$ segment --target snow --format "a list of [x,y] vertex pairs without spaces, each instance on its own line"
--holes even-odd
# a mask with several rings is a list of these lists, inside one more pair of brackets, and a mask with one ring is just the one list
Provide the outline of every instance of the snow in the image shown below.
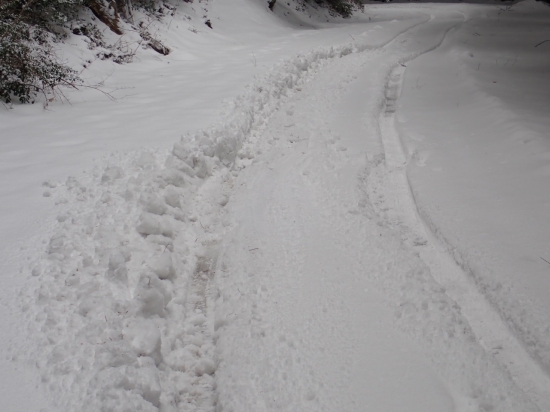
[[[540,3],[519,3],[509,11],[494,10],[479,16],[473,16],[452,35],[461,46],[449,42],[432,54],[424,56],[413,62],[407,69],[404,91],[398,111],[401,121],[399,125],[411,158],[408,173],[415,198],[424,219],[444,245],[478,285],[524,343],[529,351],[548,372],[550,365],[550,339],[547,318],[550,308],[546,293],[550,287],[548,258],[550,239],[545,223],[548,216],[549,194],[545,187],[548,175],[548,118],[541,110],[549,103],[550,89],[545,80],[550,62],[546,51],[534,46],[548,36],[548,8]],[[450,120],[446,113],[458,107],[461,114]],[[426,75],[438,80],[426,82]],[[497,19],[490,25],[485,22]]]
[[[55,102],[47,106],[19,106],[1,113],[1,212],[2,288],[0,399],[1,410],[132,411],[358,410],[411,411],[550,411],[548,300],[548,235],[544,230],[548,208],[546,118],[548,58],[539,42],[548,37],[548,7],[528,0],[507,10],[495,5],[437,4],[372,5],[350,20],[334,19],[315,9],[296,11],[293,3],[276,5],[275,14],[255,0],[183,3],[175,15],[150,27],[173,52],[162,59],[149,49],[137,49],[134,63],[121,66],[97,59],[82,72],[105,85],[116,101],[92,89],[66,92],[71,104]],[[76,35],[60,50],[76,65],[94,56]],[[214,29],[204,26],[206,15]]]

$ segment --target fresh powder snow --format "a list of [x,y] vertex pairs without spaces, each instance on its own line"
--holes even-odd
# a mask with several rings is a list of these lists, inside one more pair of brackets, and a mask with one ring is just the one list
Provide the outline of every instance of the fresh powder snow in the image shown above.
[[550,104],[550,6],[530,0],[514,4],[368,4],[350,19],[337,18],[314,6],[301,7],[294,0],[278,1],[270,12],[267,2],[252,0],[204,0],[170,6],[173,13],[157,22],[135,12],[172,52],[165,57],[141,46],[129,27],[121,40],[105,29],[105,36],[132,46],[133,62],[121,65],[98,58],[81,36],[71,35],[57,50],[94,88],[65,91],[67,101],[5,107],[0,112],[1,236],[0,411],[373,411],[544,412],[550,410],[550,258],[549,121],[545,111]]

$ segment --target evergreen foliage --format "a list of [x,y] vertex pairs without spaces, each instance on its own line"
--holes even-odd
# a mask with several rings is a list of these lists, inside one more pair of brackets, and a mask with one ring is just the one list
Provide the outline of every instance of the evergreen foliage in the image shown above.
[[0,99],[11,103],[13,96],[23,103],[33,102],[37,93],[55,93],[60,85],[75,86],[81,82],[76,72],[58,61],[56,56],[51,47],[52,36],[47,30],[71,17],[82,4],[79,0],[32,0],[25,2],[19,0],[9,1],[0,0]]
[[[319,5],[328,7],[331,11],[345,18],[350,18],[354,11],[363,8],[363,4],[361,0],[313,0]],[[305,0],[310,2],[311,0]]]
[[19,21],[52,30],[54,26],[63,23],[70,19],[75,17],[79,9],[86,4],[87,0],[0,0],[0,18],[3,22],[4,20]]
[[[96,16],[100,14],[112,30],[118,33],[118,25],[119,17],[132,21],[132,7],[139,7],[155,11],[160,0],[115,0],[111,1],[99,0],[0,0],[0,99],[9,102],[15,97],[24,103],[33,102],[37,93],[49,94],[57,92],[60,85],[77,86],[80,82],[77,73],[58,60],[51,46],[57,28],[75,17],[82,7],[90,7]],[[332,13],[346,17],[350,17],[354,10],[362,8],[361,0],[301,0],[307,2],[314,2],[322,7],[328,7]],[[114,16],[109,19],[101,14],[108,7],[114,11]],[[271,9],[275,3],[274,0],[269,3]]]

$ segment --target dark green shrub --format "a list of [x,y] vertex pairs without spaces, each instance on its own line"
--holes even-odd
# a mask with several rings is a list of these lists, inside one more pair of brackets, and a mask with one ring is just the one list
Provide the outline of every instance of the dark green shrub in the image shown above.
[[[355,10],[361,9],[363,8],[363,4],[361,0],[313,0],[319,5],[328,7],[333,13],[340,15],[345,18],[349,18]],[[310,1],[312,0],[305,0]]]
[[78,12],[81,6],[87,4],[87,0],[0,0],[0,19],[5,20],[18,21],[42,27],[50,30],[56,26],[64,23],[68,20],[74,18]]
[[54,94],[61,85],[76,87],[80,82],[76,72],[59,62],[51,49],[49,41],[50,35],[42,30],[20,21],[3,19],[0,22],[0,98],[6,102],[11,102],[12,98],[16,97],[23,103],[33,102],[38,92],[45,95]]

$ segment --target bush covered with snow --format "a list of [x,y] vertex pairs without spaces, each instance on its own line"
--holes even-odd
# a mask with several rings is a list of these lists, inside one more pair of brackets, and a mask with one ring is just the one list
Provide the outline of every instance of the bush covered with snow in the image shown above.
[[[333,12],[347,18],[351,16],[355,10],[363,8],[363,4],[361,0],[313,0],[317,4],[324,7],[327,7]],[[307,2],[311,2],[312,0],[306,0]]]
[[[0,98],[9,104],[15,97],[22,103],[34,103],[37,94],[44,94],[47,102],[60,93],[60,86],[76,87],[81,81],[76,72],[58,58],[52,46],[52,41],[64,35],[63,25],[74,20],[83,8],[89,8],[98,20],[103,23],[116,35],[124,35],[121,24],[125,21],[130,24],[134,24],[133,10],[140,9],[160,19],[163,14],[159,11],[164,7],[173,8],[157,0],[139,0],[132,3],[128,0],[118,0],[111,2],[99,0],[0,0]],[[363,5],[360,0],[299,0],[304,4],[308,3],[323,8],[328,8],[332,14],[350,18],[355,10],[362,9]],[[138,31],[151,48],[164,55],[169,53],[170,49],[154,38],[142,26]],[[72,33],[79,34],[87,34],[77,27]],[[271,10],[275,6],[276,0],[268,3]],[[129,57],[124,55],[120,61],[127,62]]]
[[37,93],[54,94],[60,85],[73,86],[77,85],[80,81],[76,72],[59,61],[51,46],[53,36],[46,30],[52,30],[53,26],[61,23],[75,14],[81,4],[80,0],[70,1],[45,0],[24,2],[16,0],[14,1],[0,1],[0,98],[7,102],[11,101],[14,96],[23,103],[34,102],[34,97]]
[[60,85],[75,86],[81,82],[76,72],[59,61],[48,43],[49,36],[41,30],[20,22],[0,21],[0,98],[7,102],[11,102],[12,98],[16,97],[23,103],[34,102],[34,98],[37,93],[42,93],[47,96],[55,94]]
[[86,0],[0,0],[0,15],[2,20],[21,21],[42,27],[52,28],[52,25],[61,24],[70,19],[75,17],[79,10],[84,4]]

